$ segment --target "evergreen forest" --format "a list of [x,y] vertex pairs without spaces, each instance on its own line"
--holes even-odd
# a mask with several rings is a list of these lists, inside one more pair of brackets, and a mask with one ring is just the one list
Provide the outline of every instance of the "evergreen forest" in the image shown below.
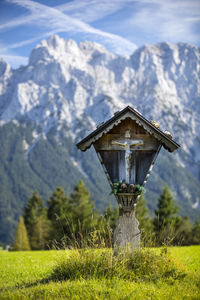
[[[35,190],[25,205],[23,215],[20,217],[15,236],[15,240],[11,250],[35,250],[92,247],[99,248],[113,246],[113,232],[115,228],[118,217],[118,208],[113,208],[110,204],[102,214],[94,209],[94,202],[92,201],[90,193],[84,182],[80,180],[74,188],[73,192],[68,196],[62,187],[57,187],[50,197],[45,207],[42,197]],[[140,198],[137,204],[136,210],[136,214],[140,224],[141,240],[142,245],[147,246],[178,245],[191,245],[200,244],[200,223],[198,219],[193,225],[187,216],[183,217],[178,215],[178,209],[169,187],[165,184],[161,193],[157,201],[157,207],[154,212],[154,215],[151,216],[148,209],[144,194]]]

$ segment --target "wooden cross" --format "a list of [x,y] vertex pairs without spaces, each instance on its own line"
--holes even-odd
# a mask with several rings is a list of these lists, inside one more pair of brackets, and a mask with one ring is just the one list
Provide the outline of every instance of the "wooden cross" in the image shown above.
[[125,150],[125,169],[126,179],[126,183],[130,184],[131,183],[130,181],[131,175],[130,177],[131,171],[132,154],[131,147],[135,146],[142,145],[144,144],[143,140],[131,140],[130,137],[131,137],[130,130],[127,130],[125,133],[125,139],[123,140],[114,141],[114,139],[111,143],[114,145],[117,145],[121,147]]

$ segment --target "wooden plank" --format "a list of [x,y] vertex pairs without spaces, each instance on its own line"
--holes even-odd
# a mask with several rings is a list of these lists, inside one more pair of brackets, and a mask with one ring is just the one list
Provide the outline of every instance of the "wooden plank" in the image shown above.
[[102,158],[103,162],[104,165],[107,171],[112,182],[116,181],[114,180],[119,180],[119,152],[117,151],[99,151],[100,154]]
[[151,172],[156,161],[158,155],[162,146],[162,145],[161,143],[158,147],[158,148],[152,162],[148,172],[143,183],[143,185],[144,187],[146,183]]
[[156,153],[156,151],[136,151],[136,183],[143,185],[144,182],[147,174],[151,166],[153,160]]
[[103,160],[100,153],[98,152],[97,151],[97,155],[101,164],[105,174],[109,183],[112,189],[113,185],[113,184],[109,175],[103,162]]
[[118,152],[119,154],[118,153],[119,157],[119,175],[118,180],[124,180],[126,176],[125,173],[125,151],[123,150]]
[[132,151],[132,155],[131,168],[131,178],[130,183],[134,183],[135,185],[136,177],[136,151],[134,151],[136,150]]

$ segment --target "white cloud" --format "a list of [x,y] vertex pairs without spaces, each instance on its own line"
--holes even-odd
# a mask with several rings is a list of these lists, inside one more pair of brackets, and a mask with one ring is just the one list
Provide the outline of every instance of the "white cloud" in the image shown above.
[[133,0],[117,0],[113,1],[103,0],[99,1],[99,0],[76,0],[57,6],[56,8],[63,12],[66,12],[72,16],[81,20],[85,22],[90,23],[103,18],[114,13],[118,11],[122,8],[128,3],[133,3]]
[[[74,34],[79,33],[91,34],[98,41],[105,43],[109,47],[111,51],[128,53],[132,52],[137,48],[135,44],[128,40],[120,36],[107,32],[97,29],[79,19],[70,16],[65,14],[61,10],[68,10],[66,6],[62,6],[60,11],[59,9],[51,7],[29,0],[7,0],[10,2],[21,6],[28,9],[31,13],[30,16],[22,17],[18,18],[0,26],[0,30],[5,30],[9,28],[34,23],[34,25],[44,28],[49,29],[55,33],[62,32],[69,32]],[[37,37],[11,45],[10,48],[16,48],[22,45],[28,44],[30,41],[31,43],[35,40],[40,39],[41,34]],[[43,35],[48,36],[50,32],[48,32]],[[117,1],[121,5],[122,1]],[[109,11],[112,11],[111,7]],[[93,15],[93,21],[94,19],[94,13]]]
[[20,61],[24,58],[8,51],[12,49],[17,49],[23,46],[34,43],[55,33],[65,33],[68,35],[76,37],[81,35],[82,38],[93,40],[102,44],[111,51],[122,54],[129,54],[135,50],[136,45],[129,40],[122,37],[93,27],[90,23],[105,18],[109,16],[112,24],[112,15],[128,8],[128,14],[133,16],[128,19],[126,17],[113,25],[119,26],[123,27],[125,34],[134,36],[134,34],[139,35],[143,44],[145,41],[145,37],[150,37],[149,40],[160,41],[166,40],[172,42],[182,41],[194,43],[199,43],[199,33],[195,32],[194,27],[200,20],[200,0],[117,0],[113,1],[103,0],[74,0],[52,7],[30,0],[6,0],[11,4],[20,6],[26,9],[28,14],[18,17],[0,25],[0,31],[3,32],[14,29],[20,26],[30,25],[30,31],[33,25],[37,34],[31,36],[25,40],[20,40],[9,45],[3,45],[0,52],[7,55],[7,60],[12,58]]
[[194,29],[196,22],[200,22],[200,4],[199,0],[170,0],[166,1],[156,0],[141,0],[137,2],[142,6],[137,13],[133,13],[132,17],[128,21],[127,19],[126,25],[128,25],[147,34],[155,35],[159,40],[169,40],[173,42],[182,41],[195,42],[199,42],[199,33],[195,32]]

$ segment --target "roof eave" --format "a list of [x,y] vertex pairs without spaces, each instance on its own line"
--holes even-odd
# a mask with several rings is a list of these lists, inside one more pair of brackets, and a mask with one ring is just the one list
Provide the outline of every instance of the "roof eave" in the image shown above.
[[121,119],[119,123],[124,119],[125,119],[131,116],[127,116],[127,117],[122,119],[123,114],[125,116],[128,111],[132,112],[133,116],[135,114],[139,121],[138,121],[148,132],[147,127],[149,127],[156,139],[157,138],[161,142],[165,149],[166,149],[170,152],[177,150],[180,146],[163,132],[159,129],[157,128],[153,125],[145,118],[138,112],[129,106],[128,106],[116,114],[110,119],[95,130],[78,143],[77,146],[81,151],[85,151],[90,148],[93,143],[97,140],[104,134],[110,131],[110,129],[107,130],[113,122],[113,128],[117,122]]

